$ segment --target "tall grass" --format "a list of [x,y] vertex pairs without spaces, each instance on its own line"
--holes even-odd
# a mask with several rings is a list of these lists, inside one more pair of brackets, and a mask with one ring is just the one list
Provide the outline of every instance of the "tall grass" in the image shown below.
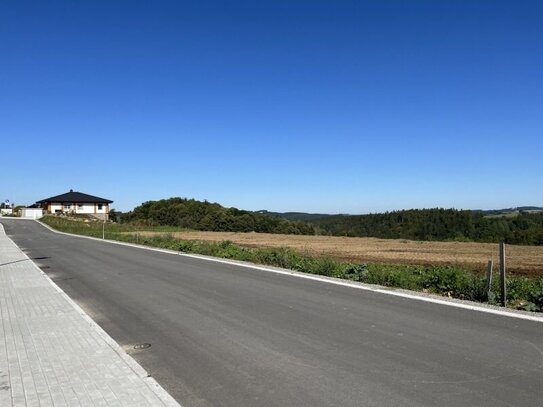
[[[499,303],[500,299],[497,279],[493,282],[492,293],[488,299],[485,290],[485,278],[465,268],[458,266],[426,266],[404,265],[358,264],[337,261],[329,257],[317,257],[288,248],[247,248],[236,245],[229,241],[216,243],[175,239],[171,233],[179,229],[161,227],[152,229],[164,233],[151,236],[138,236],[135,225],[124,225],[108,224],[106,230],[106,238],[121,241],[168,249],[183,252],[237,260],[279,267],[307,273],[390,287],[420,291],[479,302]],[[507,282],[509,306],[530,311],[543,312],[543,278],[509,277]],[[43,217],[42,221],[54,228],[65,232],[97,237],[102,237],[102,222],[83,222],[54,217]]]

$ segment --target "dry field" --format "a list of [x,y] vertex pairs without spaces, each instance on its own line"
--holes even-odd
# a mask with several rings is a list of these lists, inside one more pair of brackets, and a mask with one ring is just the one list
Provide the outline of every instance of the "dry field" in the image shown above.
[[[246,247],[288,247],[304,252],[319,256],[328,256],[341,260],[364,263],[406,264],[427,265],[460,265],[467,266],[481,272],[485,270],[488,260],[494,260],[496,271],[499,258],[498,244],[480,243],[446,242],[425,242],[394,239],[287,235],[252,233],[212,232],[185,231],[172,233],[177,239],[218,242],[228,240],[238,245]],[[507,257],[507,268],[512,273],[518,274],[543,276],[543,246],[520,246],[508,245],[506,249]],[[140,232],[140,235],[152,235],[158,232]]]

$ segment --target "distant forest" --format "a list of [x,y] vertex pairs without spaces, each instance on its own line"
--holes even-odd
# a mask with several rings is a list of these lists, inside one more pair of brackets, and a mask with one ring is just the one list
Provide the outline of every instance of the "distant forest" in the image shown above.
[[[419,209],[396,211],[379,214],[357,215],[324,215],[300,213],[289,213],[283,214],[264,211],[254,212],[224,207],[216,203],[182,198],[171,198],[163,200],[146,202],[129,212],[122,215],[122,222],[135,222],[155,226],[175,226],[194,230],[272,233],[288,234],[350,236],[407,239],[411,240],[496,242],[503,241],[510,244],[543,245],[543,212],[535,212],[521,211],[517,214],[510,214],[502,216],[489,216],[482,211],[446,209]],[[116,214],[112,213],[113,220]]]
[[375,237],[382,238],[398,238],[414,240],[432,240],[441,241],[450,240],[461,241],[494,242],[504,241],[510,244],[537,245],[543,245],[543,212],[531,213],[522,211],[514,216],[488,216],[476,211],[447,209],[422,209],[397,211],[380,214],[356,215],[334,215],[310,220],[318,233],[334,235]]

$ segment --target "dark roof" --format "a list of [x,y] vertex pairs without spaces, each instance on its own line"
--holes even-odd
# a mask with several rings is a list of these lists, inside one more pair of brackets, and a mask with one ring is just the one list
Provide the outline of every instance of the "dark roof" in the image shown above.
[[71,189],[69,192],[38,201],[36,203],[53,202],[80,203],[112,203],[113,201],[106,199],[86,194],[79,192],[75,192]]

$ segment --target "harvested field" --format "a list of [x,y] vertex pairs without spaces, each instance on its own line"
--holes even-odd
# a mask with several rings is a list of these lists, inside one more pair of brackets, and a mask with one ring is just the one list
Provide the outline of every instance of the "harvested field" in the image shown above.
[[[487,260],[493,260],[497,268],[499,257],[498,244],[453,242],[426,242],[395,239],[289,235],[249,233],[184,231],[171,233],[176,238],[184,240],[192,240],[212,242],[218,242],[228,240],[238,245],[246,247],[288,247],[317,256],[329,256],[335,259],[361,263],[405,264],[424,265],[462,265],[481,272],[485,271]],[[507,257],[507,267],[509,272],[521,275],[543,276],[543,246],[520,246],[508,245],[506,249]],[[159,232],[141,231],[139,236],[149,236],[159,234]]]

